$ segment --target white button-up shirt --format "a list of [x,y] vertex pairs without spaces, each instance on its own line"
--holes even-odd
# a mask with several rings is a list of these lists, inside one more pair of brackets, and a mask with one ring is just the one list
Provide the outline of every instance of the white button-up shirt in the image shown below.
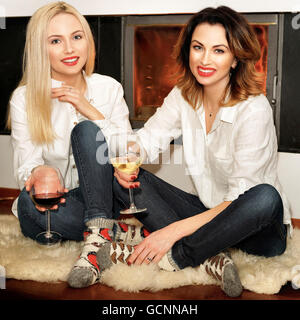
[[[11,134],[11,138],[13,149],[13,159],[14,175],[20,189],[22,189],[32,170],[36,166],[45,164],[59,168],[65,180],[65,187],[71,189],[78,187],[78,175],[72,151],[70,139],[71,131],[77,123],[85,119],[82,115],[78,114],[72,104],[64,102],[54,99],[52,103],[52,124],[57,137],[52,146],[33,144],[28,129],[25,96],[26,87],[24,86],[16,89],[10,102],[12,126]],[[87,85],[86,97],[89,102],[102,113],[106,119],[94,121],[101,129],[105,137],[107,137],[114,132],[132,130],[128,118],[128,108],[124,99],[122,86],[118,82],[112,78],[107,76],[94,74],[89,77],[85,77]],[[52,79],[52,87],[61,87],[61,82]],[[13,211],[16,215],[16,201],[13,206]]]
[[191,177],[200,200],[208,208],[212,208],[225,201],[233,201],[250,188],[261,183],[267,183],[275,187],[281,195],[284,206],[284,223],[291,225],[291,217],[290,208],[286,197],[278,180],[277,171],[277,142],[275,129],[273,121],[272,110],[266,97],[262,95],[251,97],[231,107],[222,107],[216,116],[210,132],[206,135],[205,114],[203,106],[195,111],[184,99],[179,88],[175,87],[165,99],[163,104],[138,133],[147,154],[148,161],[152,162],[157,159],[159,153],[167,150],[171,141],[182,135],[183,149],[186,171]]

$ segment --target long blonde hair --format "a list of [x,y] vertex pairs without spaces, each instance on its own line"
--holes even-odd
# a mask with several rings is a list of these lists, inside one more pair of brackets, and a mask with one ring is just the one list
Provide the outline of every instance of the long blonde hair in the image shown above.
[[[18,87],[26,85],[26,96],[25,100],[26,106],[28,125],[32,141],[37,144],[52,144],[55,138],[55,133],[52,126],[51,117],[51,69],[46,42],[47,36],[47,29],[52,18],[58,14],[63,13],[73,14],[78,19],[81,24],[88,43],[88,56],[87,61],[83,69],[87,76],[91,75],[94,69],[95,55],[95,46],[92,33],[88,23],[84,17],[72,6],[64,2],[59,1],[45,5],[37,10],[31,18],[27,26],[25,46],[23,60],[23,75]],[[8,114],[7,127],[11,127],[10,113]]]

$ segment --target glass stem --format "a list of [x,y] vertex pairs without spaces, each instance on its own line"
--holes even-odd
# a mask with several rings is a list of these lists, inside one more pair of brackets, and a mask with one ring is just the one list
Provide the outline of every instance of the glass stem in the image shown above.
[[50,210],[47,209],[46,211],[47,219],[47,226],[46,237],[49,238],[51,237],[51,231],[50,233],[51,228],[50,223]]
[[136,207],[134,203],[133,192],[133,190],[131,189],[129,189],[129,193],[130,205],[130,209],[136,209]]

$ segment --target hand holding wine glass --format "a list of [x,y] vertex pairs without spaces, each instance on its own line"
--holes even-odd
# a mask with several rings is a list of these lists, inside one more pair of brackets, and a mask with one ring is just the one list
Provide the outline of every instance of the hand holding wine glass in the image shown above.
[[60,203],[65,191],[64,182],[59,170],[55,168],[47,166],[40,166],[32,172],[30,180],[31,185],[30,194],[32,199],[39,211],[46,211],[46,219],[47,230],[37,235],[36,239],[39,243],[43,244],[50,245],[57,243],[61,240],[61,235],[56,232],[51,231],[50,220],[50,210],[56,208],[57,204]]
[[[109,151],[110,161],[113,166],[118,170],[129,175],[134,173],[141,165],[143,161],[143,150],[138,136],[133,133],[127,133],[117,134],[111,136],[109,146],[110,144]],[[134,214],[134,213],[146,211],[146,208],[138,209],[135,205],[134,200],[133,191],[130,187],[129,190],[130,208],[121,211],[122,214]]]

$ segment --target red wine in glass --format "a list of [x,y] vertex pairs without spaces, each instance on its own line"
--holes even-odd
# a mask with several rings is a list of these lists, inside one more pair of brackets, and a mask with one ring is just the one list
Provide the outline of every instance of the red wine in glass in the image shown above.
[[36,237],[37,242],[44,245],[53,245],[59,243],[62,239],[61,235],[57,232],[51,230],[50,219],[50,210],[56,205],[60,203],[60,201],[64,194],[64,182],[61,174],[58,168],[51,167],[46,165],[37,167],[32,171],[31,177],[33,184],[30,191],[30,195],[34,203],[39,207],[45,209],[46,217],[46,231],[39,233]]
[[36,194],[32,196],[33,201],[39,206],[40,206],[46,209],[50,209],[55,205],[60,203],[60,199],[62,198],[64,194],[60,192],[56,192],[58,193],[46,193]]

